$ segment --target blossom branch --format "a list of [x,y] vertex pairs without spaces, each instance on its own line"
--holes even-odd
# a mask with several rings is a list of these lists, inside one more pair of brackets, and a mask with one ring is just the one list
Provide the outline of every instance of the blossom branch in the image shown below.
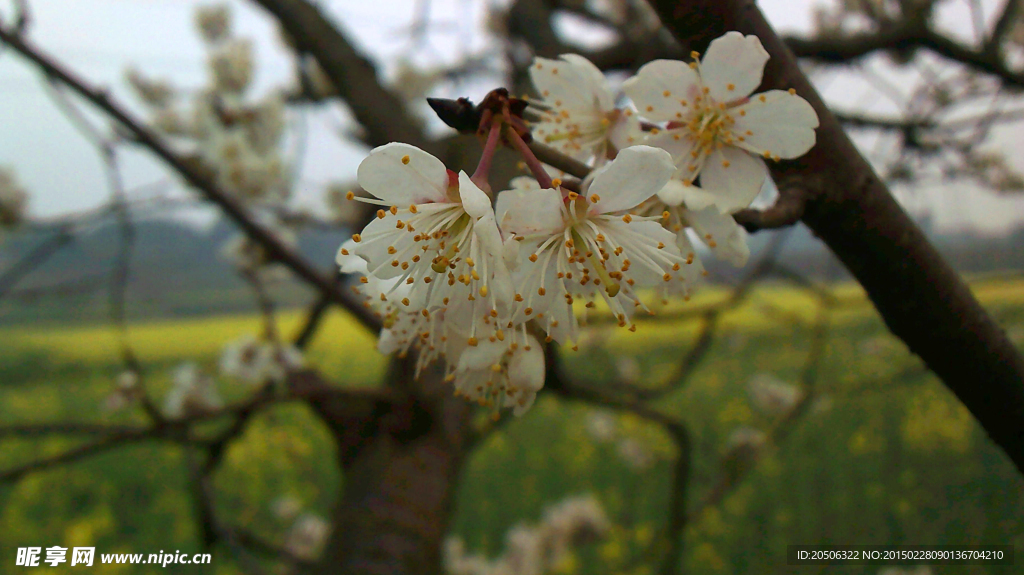
[[149,149],[208,199],[218,206],[251,238],[262,246],[272,260],[282,263],[300,278],[322,293],[330,296],[332,302],[341,306],[371,329],[379,327],[378,320],[368,310],[341,291],[326,277],[303,258],[292,251],[250,217],[241,206],[216,186],[209,176],[196,165],[179,156],[163,143],[160,138],[132,117],[126,109],[114,102],[106,92],[91,87],[83,80],[31,45],[17,33],[0,24],[0,41],[14,49],[32,62],[44,73],[65,85],[92,103],[129,131],[140,144]]

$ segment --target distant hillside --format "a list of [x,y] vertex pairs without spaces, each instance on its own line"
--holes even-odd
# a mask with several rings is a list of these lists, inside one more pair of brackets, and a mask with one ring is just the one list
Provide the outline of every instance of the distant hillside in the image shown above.
[[[253,310],[252,292],[221,254],[224,244],[236,233],[233,225],[226,221],[219,222],[207,231],[202,231],[188,224],[168,219],[152,219],[135,222],[135,240],[131,254],[131,273],[128,293],[129,313],[136,317],[178,316]],[[109,220],[83,233],[22,280],[0,303],[0,323],[98,319],[108,314],[108,289],[111,269],[121,245],[119,228]],[[337,249],[346,236],[343,232],[311,231],[300,233],[299,250],[327,272],[332,267]],[[57,232],[53,230],[35,230],[8,237],[0,247],[0,273]],[[271,290],[284,307],[307,302],[313,295],[297,282],[286,280],[272,285]]]
[[[249,311],[253,309],[253,296],[221,254],[224,245],[236,232],[232,223],[222,219],[205,231],[180,221],[158,217],[136,221],[128,302],[130,317],[169,317]],[[106,318],[109,313],[108,287],[111,267],[120,247],[120,232],[112,220],[98,222],[25,278],[0,303],[0,323],[88,321]],[[961,272],[987,272],[997,270],[1024,270],[1024,227],[1003,238],[991,238],[965,233],[933,236],[934,243]],[[790,229],[782,257],[788,267],[818,280],[835,280],[849,278],[844,268],[805,227]],[[336,250],[348,234],[342,231],[307,230],[300,235],[299,250],[326,272],[332,269]],[[57,231],[42,229],[7,236],[0,246],[0,274]],[[315,296],[298,282],[287,280],[274,284],[271,290],[284,308],[304,304]],[[745,273],[707,256],[704,260],[713,279],[729,281]],[[749,238],[754,255],[770,241],[771,233],[758,233]]]

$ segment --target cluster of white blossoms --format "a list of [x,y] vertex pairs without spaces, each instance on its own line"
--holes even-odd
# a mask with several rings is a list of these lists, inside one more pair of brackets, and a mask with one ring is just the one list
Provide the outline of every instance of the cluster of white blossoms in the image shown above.
[[[275,89],[257,98],[251,93],[254,65],[253,43],[249,40],[232,36],[231,13],[226,5],[208,5],[196,9],[196,26],[207,47],[209,80],[206,86],[195,91],[181,90],[165,82],[149,79],[137,70],[129,70],[125,76],[137,95],[150,109],[151,124],[181,149],[182,154],[195,158],[212,176],[219,188],[250,210],[261,211],[261,221],[266,229],[284,239],[288,237],[275,214],[291,197],[291,184],[288,165],[282,153],[286,123],[284,89]],[[254,259],[253,248],[241,237],[225,250],[241,268],[248,270]]]
[[[690,63],[660,60],[647,64],[621,87],[634,106],[620,107],[599,70],[580,56],[566,55],[560,60],[536,59],[530,72],[542,100],[532,105],[542,115],[532,132],[534,139],[548,143],[595,167],[589,176],[574,186],[550,177],[521,140],[515,123],[487,109],[479,127],[488,136],[480,166],[473,176],[448,170],[440,160],[413,146],[396,142],[374,149],[358,168],[358,183],[371,197],[357,199],[380,206],[375,219],[340,248],[338,259],[343,271],[362,275],[357,290],[384,320],[380,349],[385,352],[417,350],[421,367],[442,356],[458,394],[493,408],[513,407],[518,415],[529,408],[544,381],[545,365],[540,339],[572,346],[579,338],[578,307],[595,308],[602,301],[620,325],[635,332],[634,314],[649,311],[646,298],[688,297],[705,273],[687,229],[725,260],[741,266],[749,256],[744,234],[731,215],[750,205],[768,178],[764,161],[798,157],[814,146],[817,117],[809,103],[789,90],[753,95],[768,57],[757,38],[732,32],[712,42],[704,58]],[[494,197],[486,174],[498,137],[520,150],[537,179],[520,178]]]
[[223,402],[217,389],[215,381],[196,364],[192,362],[187,362],[178,366],[172,374],[172,386],[165,398],[163,412],[168,418],[175,419],[200,415],[218,410],[223,407]]
[[289,373],[303,367],[304,361],[302,354],[295,346],[278,343],[250,335],[246,335],[225,346],[220,359],[219,367],[222,375],[240,382],[255,385],[264,384],[268,382],[279,383],[283,382]]
[[611,529],[609,521],[599,502],[592,495],[568,498],[546,509],[541,522],[536,525],[518,524],[506,534],[504,553],[497,559],[492,561],[483,556],[467,554],[464,543],[460,538],[452,537],[446,542],[443,560],[447,575],[539,575],[556,572],[574,548],[603,539]]

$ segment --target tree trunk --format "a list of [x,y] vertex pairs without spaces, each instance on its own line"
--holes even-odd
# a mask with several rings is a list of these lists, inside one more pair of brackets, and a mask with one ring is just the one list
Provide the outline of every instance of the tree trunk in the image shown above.
[[334,529],[317,572],[324,574],[435,574],[441,572],[441,549],[448,528],[459,472],[468,452],[472,409],[469,403],[453,396],[451,385],[443,381],[443,374],[436,370],[424,373],[419,381],[411,382],[410,362],[396,360],[388,380],[391,387],[403,387],[413,394],[405,403],[391,406],[377,417],[373,426],[359,429],[360,438],[353,437],[350,422],[330,420],[338,438],[340,458],[344,469],[343,493],[335,508],[333,518]]

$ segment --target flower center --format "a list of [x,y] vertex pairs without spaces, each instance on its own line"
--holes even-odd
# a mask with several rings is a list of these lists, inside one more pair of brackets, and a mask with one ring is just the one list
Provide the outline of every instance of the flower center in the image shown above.
[[686,126],[691,136],[704,151],[708,151],[732,142],[731,128],[735,122],[732,116],[728,114],[726,105],[717,103],[710,99],[701,98],[697,103],[699,107],[690,119]]

